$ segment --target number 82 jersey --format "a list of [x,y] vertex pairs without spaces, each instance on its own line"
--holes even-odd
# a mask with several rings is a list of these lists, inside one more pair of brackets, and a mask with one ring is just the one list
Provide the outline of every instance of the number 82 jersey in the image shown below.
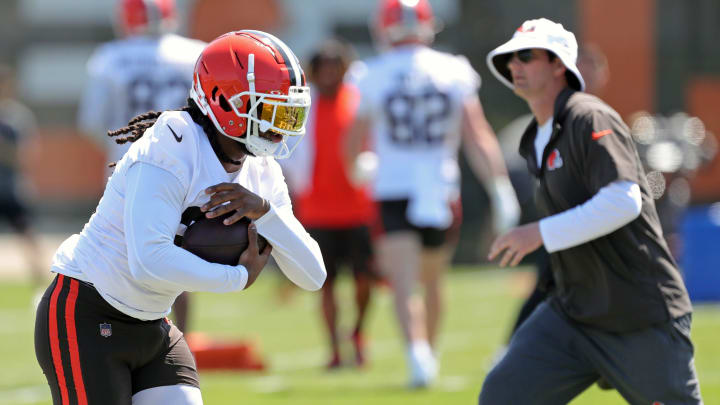
[[462,106],[466,98],[476,96],[480,83],[480,77],[470,65],[466,58],[437,51],[423,45],[408,45],[395,48],[368,61],[355,64],[348,73],[348,80],[357,87],[361,95],[357,114],[371,122],[371,144],[378,156],[378,171],[373,187],[374,197],[379,200],[411,199],[444,190],[448,199],[459,192],[459,174],[457,155],[461,140]]

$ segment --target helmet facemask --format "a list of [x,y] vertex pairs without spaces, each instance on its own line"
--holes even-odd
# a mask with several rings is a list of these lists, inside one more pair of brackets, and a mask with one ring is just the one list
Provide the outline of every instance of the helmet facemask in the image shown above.
[[[305,127],[311,102],[309,88],[305,86],[289,86],[288,95],[261,93],[253,92],[255,86],[251,82],[250,91],[237,94],[231,97],[229,102],[238,117],[247,119],[247,127],[245,137],[233,137],[234,140],[244,143],[249,151],[257,156],[274,156],[277,160],[289,157],[305,133]],[[269,131],[282,136],[282,140],[277,143],[260,135]],[[291,146],[288,145],[289,136],[294,138]],[[245,107],[244,99],[249,100]]]

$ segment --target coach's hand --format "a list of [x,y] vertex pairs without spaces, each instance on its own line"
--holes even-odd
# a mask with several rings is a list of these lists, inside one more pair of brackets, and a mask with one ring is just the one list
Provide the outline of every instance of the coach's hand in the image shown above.
[[207,218],[217,217],[234,210],[237,212],[223,221],[226,226],[235,223],[243,217],[255,220],[261,217],[270,210],[270,206],[269,202],[240,185],[236,183],[222,183],[206,188],[205,193],[211,195],[210,201],[201,207]]
[[259,253],[257,228],[255,224],[251,223],[248,227],[248,247],[241,255],[238,264],[244,266],[248,273],[248,279],[245,288],[246,289],[252,285],[264,268],[268,261],[273,247],[268,243],[262,252]]
[[520,263],[523,257],[540,247],[543,243],[538,222],[533,222],[513,229],[497,238],[492,245],[488,257],[489,260],[494,260],[500,253],[505,252],[502,257],[499,264],[502,268],[508,265],[515,266]]

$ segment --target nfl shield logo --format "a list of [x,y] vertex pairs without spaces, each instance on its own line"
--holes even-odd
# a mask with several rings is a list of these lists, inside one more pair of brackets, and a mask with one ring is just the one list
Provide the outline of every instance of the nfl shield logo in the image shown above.
[[100,331],[100,335],[105,338],[111,337],[112,333],[112,328],[111,324],[107,323],[102,323],[100,324],[99,325]]

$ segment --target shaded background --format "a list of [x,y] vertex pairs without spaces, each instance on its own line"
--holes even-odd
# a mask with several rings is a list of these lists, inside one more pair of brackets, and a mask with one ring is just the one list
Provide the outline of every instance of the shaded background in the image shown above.
[[[492,77],[485,64],[485,57],[490,50],[506,40],[524,20],[543,16],[561,23],[576,34],[579,44],[594,43],[607,55],[611,72],[609,84],[600,95],[626,118],[639,111],[667,115],[682,111],[701,118],[709,131],[720,135],[720,49],[716,42],[720,35],[720,2],[713,0],[674,1],[670,0],[559,0],[548,2],[525,0],[483,1],[461,0],[430,1],[446,28],[437,37],[436,46],[441,49],[466,55],[484,79],[480,94],[490,122],[497,131],[517,116],[527,113],[527,105]],[[69,232],[76,231],[94,208],[103,186],[106,160],[101,143],[80,135],[75,126],[76,109],[85,78],[85,63],[96,46],[115,37],[112,22],[113,1],[77,0],[68,3],[46,0],[4,0],[0,5],[0,61],[14,67],[17,72],[19,98],[37,114],[39,130],[22,149],[25,194],[35,213],[34,220],[42,230],[43,226],[63,231],[70,222]],[[207,41],[229,30],[252,28],[272,32],[287,42],[303,60],[322,39],[332,35],[339,36],[353,43],[362,57],[374,53],[367,24],[375,6],[375,1],[333,0],[270,0],[256,1],[234,0],[177,0],[182,24],[179,33]],[[482,261],[487,243],[487,198],[472,176],[463,177],[464,222],[462,239],[456,257],[457,263]],[[690,180],[693,204],[705,204],[720,201],[720,163],[717,159]]]

